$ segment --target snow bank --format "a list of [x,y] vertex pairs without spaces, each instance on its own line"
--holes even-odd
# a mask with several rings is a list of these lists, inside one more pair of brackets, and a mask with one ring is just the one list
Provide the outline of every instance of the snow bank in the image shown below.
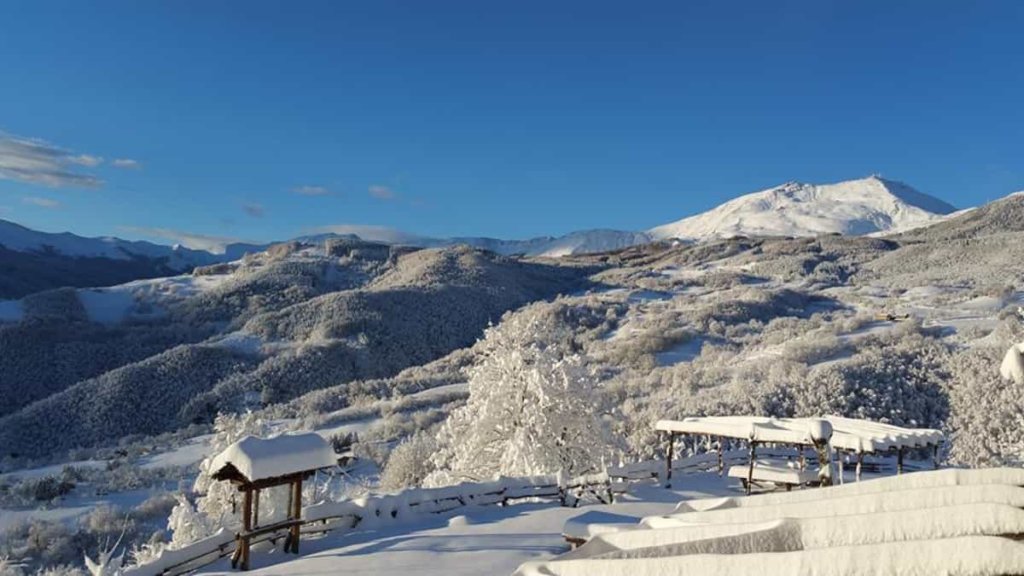
[[935,471],[919,472],[835,486],[824,489],[810,490],[782,493],[773,493],[744,497],[726,497],[697,499],[680,502],[676,508],[676,512],[702,511],[741,507],[749,507],[813,501],[866,494],[960,485],[986,485],[999,484],[1013,486],[1024,486],[1024,469],[1012,468],[988,468],[986,469],[946,469]]
[[903,511],[958,505],[988,503],[1003,504],[1024,508],[1024,488],[1004,485],[978,485],[974,486],[949,486],[839,497],[812,501],[683,513],[645,518],[640,524],[652,528],[671,527],[694,523],[730,523],[757,522],[787,517],[792,518],[810,518]]
[[960,538],[839,547],[776,553],[736,554],[704,554],[668,557],[624,559],[588,559],[526,563],[516,571],[515,576],[641,576],[735,574],[769,574],[775,576],[863,576],[885,574],[889,576],[918,575],[937,575],[982,576],[1024,573],[1024,544],[1003,538],[987,536],[971,536]]
[[709,552],[713,549],[726,553],[764,552],[875,544],[891,542],[987,535],[1012,535],[1024,533],[1024,510],[1002,504],[974,504],[915,510],[826,518],[787,519],[748,524],[694,525],[654,530],[634,530],[598,535],[578,549],[558,559],[655,557]]
[[210,466],[215,478],[227,466],[232,466],[250,481],[279,477],[300,472],[335,466],[337,459],[330,445],[320,435],[313,433],[286,434],[266,439],[248,436],[231,445],[213,459]]

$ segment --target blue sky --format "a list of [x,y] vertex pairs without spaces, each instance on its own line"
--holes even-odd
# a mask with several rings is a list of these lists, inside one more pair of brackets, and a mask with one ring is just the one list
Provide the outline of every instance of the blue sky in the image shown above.
[[266,241],[345,224],[388,226],[424,235],[486,235],[515,238],[597,227],[640,230],[704,210],[735,196],[791,180],[829,182],[881,173],[964,208],[1023,188],[1024,3],[1015,1],[597,2],[312,2],[144,1],[0,3],[0,217],[44,230],[169,240],[187,235]]

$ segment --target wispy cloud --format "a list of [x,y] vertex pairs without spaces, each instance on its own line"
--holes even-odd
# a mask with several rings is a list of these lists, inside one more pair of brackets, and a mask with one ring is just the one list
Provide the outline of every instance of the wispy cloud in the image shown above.
[[371,185],[368,190],[370,195],[375,198],[385,200],[394,200],[397,196],[396,192],[388,186],[380,185]]
[[170,241],[188,248],[207,251],[220,254],[224,253],[228,244],[242,242],[238,238],[201,234],[165,228],[153,227],[122,226],[118,229],[125,233],[138,235],[146,238]]
[[103,184],[102,180],[94,175],[82,171],[78,167],[94,167],[102,162],[101,158],[85,154],[76,154],[38,139],[26,138],[0,132],[0,179],[5,179],[54,187],[74,187],[97,188]]
[[265,213],[265,209],[261,204],[253,203],[245,203],[242,205],[242,209],[248,216],[255,218],[259,218],[263,217]]
[[21,203],[49,209],[56,209],[62,207],[61,202],[49,198],[41,197],[23,197]]
[[117,158],[111,161],[111,165],[118,168],[126,169],[130,169],[137,170],[142,168],[142,164],[138,161],[133,159],[125,158]]
[[348,224],[339,224],[315,227],[308,230],[312,234],[322,234],[355,235],[364,240],[394,244],[406,244],[422,246],[430,245],[435,242],[432,239],[404,232],[400,230],[384,226]]
[[321,196],[330,195],[331,191],[327,188],[323,186],[311,185],[306,185],[304,186],[299,186],[291,189],[292,193],[305,196]]
[[81,154],[74,156],[69,156],[68,161],[74,164],[89,167],[94,167],[98,166],[103,162],[103,158],[101,157],[85,154]]

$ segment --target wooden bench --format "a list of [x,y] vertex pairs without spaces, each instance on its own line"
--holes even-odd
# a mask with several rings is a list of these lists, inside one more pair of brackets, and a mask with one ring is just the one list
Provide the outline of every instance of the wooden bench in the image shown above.
[[[769,483],[779,486],[784,486],[787,491],[791,490],[793,486],[800,486],[817,482],[818,478],[817,472],[781,466],[773,466],[765,464],[755,464],[749,482],[758,487],[763,483]],[[737,478],[742,481],[744,488],[748,488],[748,477],[751,471],[749,465],[736,465],[729,468],[727,476],[733,478]]]

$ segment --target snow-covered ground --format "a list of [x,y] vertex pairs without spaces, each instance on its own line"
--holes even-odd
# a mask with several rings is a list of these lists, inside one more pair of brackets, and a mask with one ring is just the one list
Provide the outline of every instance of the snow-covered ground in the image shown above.
[[[695,481],[693,490],[671,491],[652,486],[639,486],[635,492],[615,504],[568,508],[549,503],[519,504],[506,507],[493,506],[461,509],[447,513],[423,517],[413,521],[303,541],[300,557],[253,551],[253,573],[307,575],[347,573],[356,574],[375,574],[380,576],[416,574],[424,576],[481,575],[510,574],[525,561],[549,558],[569,550],[560,530],[566,520],[584,513],[600,512],[637,517],[669,512],[682,497],[711,493],[712,485],[702,480],[699,484]],[[199,573],[233,574],[226,559],[202,569]],[[714,476],[721,489],[727,490],[718,477]]]

